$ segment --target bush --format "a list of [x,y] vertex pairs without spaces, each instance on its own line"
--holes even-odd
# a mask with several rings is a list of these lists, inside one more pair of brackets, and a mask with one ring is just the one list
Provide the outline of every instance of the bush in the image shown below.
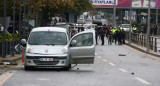
[[[5,33],[5,41],[8,42],[13,40],[11,39],[13,39],[11,34],[7,33]],[[14,41],[18,41],[19,39],[19,38],[18,34],[14,34]],[[4,41],[3,40],[3,33],[0,33],[0,42]]]

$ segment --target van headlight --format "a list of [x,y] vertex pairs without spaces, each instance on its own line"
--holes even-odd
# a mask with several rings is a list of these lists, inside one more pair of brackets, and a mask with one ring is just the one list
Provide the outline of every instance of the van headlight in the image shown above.
[[64,47],[61,51],[62,54],[67,54],[68,52],[68,48],[66,47]]
[[33,49],[32,48],[28,48],[27,51],[27,53],[33,54]]

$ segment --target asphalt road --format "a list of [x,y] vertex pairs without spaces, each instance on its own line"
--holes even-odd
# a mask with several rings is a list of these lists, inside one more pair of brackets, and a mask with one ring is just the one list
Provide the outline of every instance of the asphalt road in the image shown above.
[[99,39],[99,45],[96,45],[96,54],[95,63],[90,65],[79,65],[75,67],[69,71],[59,70],[42,69],[27,71],[23,70],[16,70],[10,71],[4,74],[0,78],[0,86],[52,86],[159,86],[160,82],[160,75],[159,77],[160,69],[160,59],[140,52],[128,47],[129,46],[123,45],[119,45],[111,44],[113,45],[108,45],[106,39],[105,41],[105,45],[101,45],[100,46],[101,42]]

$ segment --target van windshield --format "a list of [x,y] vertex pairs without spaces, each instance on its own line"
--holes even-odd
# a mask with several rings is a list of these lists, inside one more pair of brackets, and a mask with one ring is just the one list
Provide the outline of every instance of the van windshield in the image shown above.
[[31,45],[66,45],[67,43],[67,35],[63,32],[52,32],[46,31],[43,31],[39,32],[32,32],[29,38],[28,44],[29,43]]

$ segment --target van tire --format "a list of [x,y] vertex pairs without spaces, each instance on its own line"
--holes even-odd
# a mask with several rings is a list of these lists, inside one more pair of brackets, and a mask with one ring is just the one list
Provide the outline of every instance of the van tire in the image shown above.
[[68,65],[68,66],[64,68],[66,71],[67,69],[67,71],[71,69],[71,64]]
[[24,70],[31,70],[31,67],[27,66],[24,66]]

